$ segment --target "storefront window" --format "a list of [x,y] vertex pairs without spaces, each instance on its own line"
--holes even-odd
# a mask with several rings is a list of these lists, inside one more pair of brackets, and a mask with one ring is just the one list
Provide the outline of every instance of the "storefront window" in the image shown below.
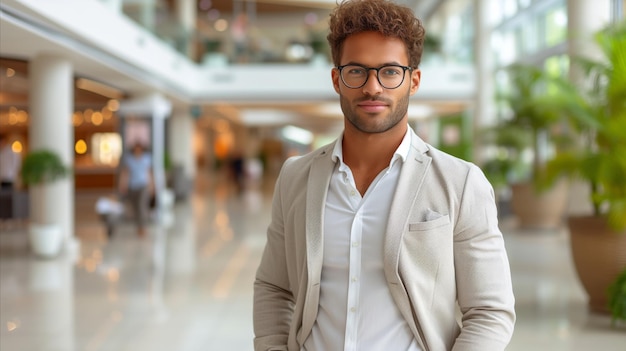
[[516,32],[511,30],[503,34],[502,39],[503,39],[500,45],[500,60],[499,60],[502,65],[507,65],[515,61],[516,58],[518,57],[517,48],[515,37]]
[[[559,55],[550,57],[545,60],[544,65],[545,72],[551,76],[556,77],[563,77],[567,75],[569,68],[569,57],[566,55]],[[557,93],[560,87],[555,85],[547,86],[548,94]]]
[[503,17],[503,12],[501,0],[491,0],[490,3],[490,12],[489,10],[490,18],[490,23],[496,25],[502,22],[504,15]]
[[550,47],[561,43],[565,41],[567,37],[567,18],[566,11],[564,7],[560,7],[551,10],[546,13],[545,20],[545,42],[546,46]]
[[530,0],[518,0],[520,10],[521,9],[523,9],[529,6],[531,6],[530,5],[532,1]]
[[517,11],[518,10],[517,5],[517,0],[503,0],[503,7],[504,17],[510,17],[514,15]]
[[531,54],[535,52],[539,49],[539,41],[537,21],[533,17],[529,21],[522,26],[522,40],[521,51],[525,54]]

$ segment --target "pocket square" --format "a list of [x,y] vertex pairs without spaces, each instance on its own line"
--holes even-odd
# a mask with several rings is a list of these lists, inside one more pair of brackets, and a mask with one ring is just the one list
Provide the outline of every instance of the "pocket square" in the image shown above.
[[440,217],[445,216],[444,215],[430,209],[429,209],[424,213],[423,217],[423,221],[431,221],[440,218]]

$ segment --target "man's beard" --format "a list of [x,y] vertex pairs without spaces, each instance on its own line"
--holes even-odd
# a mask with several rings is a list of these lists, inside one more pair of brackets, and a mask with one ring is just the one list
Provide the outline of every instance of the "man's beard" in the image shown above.
[[[344,115],[349,122],[351,124],[358,130],[364,133],[383,133],[391,129],[399,123],[404,117],[407,114],[409,101],[409,93],[397,102],[395,109],[390,102],[391,101],[374,98],[373,100],[383,101],[388,104],[391,109],[386,117],[381,120],[379,116],[373,117],[359,115],[352,107],[347,99],[342,95],[340,95],[340,105]],[[365,99],[366,100],[371,100],[373,99]]]

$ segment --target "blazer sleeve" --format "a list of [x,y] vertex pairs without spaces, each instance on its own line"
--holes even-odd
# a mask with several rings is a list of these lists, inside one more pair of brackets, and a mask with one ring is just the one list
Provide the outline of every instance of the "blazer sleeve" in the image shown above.
[[260,264],[257,270],[254,285],[253,310],[254,346],[255,351],[280,350],[287,350],[289,332],[294,306],[294,298],[290,288],[285,251],[285,239],[283,213],[283,198],[281,189],[284,185],[281,179],[285,178],[284,173],[288,162],[287,160],[276,182],[272,203],[272,218],[267,230],[267,240]]
[[454,237],[454,253],[458,302],[462,313],[462,326],[461,331],[454,344],[453,351],[487,350],[492,351],[504,350],[511,338],[515,324],[514,298],[509,264],[502,234],[498,227],[497,214],[493,189],[479,168],[472,164],[468,172],[459,208],[459,213],[456,221]]

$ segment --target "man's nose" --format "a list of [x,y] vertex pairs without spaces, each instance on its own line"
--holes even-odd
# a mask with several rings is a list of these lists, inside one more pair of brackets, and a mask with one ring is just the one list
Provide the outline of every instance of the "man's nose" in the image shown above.
[[376,95],[381,93],[383,89],[383,88],[378,80],[378,71],[373,69],[372,69],[368,71],[368,78],[364,86],[363,87],[363,91],[365,94],[372,95]]

